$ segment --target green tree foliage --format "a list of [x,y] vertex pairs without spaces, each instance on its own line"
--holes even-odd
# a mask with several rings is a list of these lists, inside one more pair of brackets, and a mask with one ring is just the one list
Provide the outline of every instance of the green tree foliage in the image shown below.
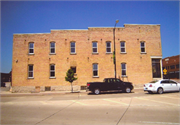
[[73,92],[73,86],[72,85],[73,81],[78,80],[76,79],[79,79],[74,77],[74,73],[72,69],[69,69],[66,73],[66,75],[65,80],[71,83],[71,92]]

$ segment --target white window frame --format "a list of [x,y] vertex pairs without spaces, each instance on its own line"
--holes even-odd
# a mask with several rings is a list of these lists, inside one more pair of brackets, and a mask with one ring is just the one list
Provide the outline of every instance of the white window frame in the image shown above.
[[[126,77],[127,75],[127,64],[125,63],[121,63],[121,73],[122,77]],[[125,71],[125,75],[124,76],[123,71]],[[123,65],[125,65],[125,68],[123,68]]]
[[[98,63],[94,63],[93,66],[93,77],[99,77],[98,69],[99,67],[98,68]],[[94,65],[97,65],[97,69],[94,69]],[[94,75],[94,71],[97,71],[97,75]]]
[[[34,78],[34,65],[30,64],[29,66],[28,64],[28,78],[31,78],[29,79]],[[32,66],[32,70],[30,70],[30,66]],[[32,75],[33,76],[30,75],[31,73]]]
[[[111,46],[111,41],[107,41],[106,44],[106,53],[112,53]],[[107,52],[108,47],[110,50],[110,52]],[[108,43],[110,43],[110,47],[107,46]]]
[[[94,41],[92,43],[92,53],[96,53],[98,53],[98,42]],[[93,47],[93,43],[96,43],[96,47]],[[94,51],[94,49],[97,49],[97,51],[95,52]]]
[[[76,42],[72,41],[71,43],[70,41],[70,53],[72,54],[76,54]],[[71,45],[73,42],[75,46],[73,48]],[[75,52],[72,52],[71,49],[74,48]]]
[[[126,53],[126,43],[125,41],[121,41],[120,44],[120,53],[125,53]],[[124,43],[124,46],[121,46],[121,43]],[[122,51],[123,48],[125,51],[123,52]]]
[[[55,78],[55,64],[50,64],[50,78]],[[51,70],[51,66],[54,66],[54,70]],[[51,73],[54,72],[54,76],[51,76]]]
[[[50,49],[50,54],[55,54],[56,52],[56,43],[54,42],[50,42]],[[52,44],[53,43],[54,43],[54,47],[51,46]],[[54,52],[51,51],[53,48],[54,50]]]
[[[140,44],[140,46],[141,53],[146,53],[146,45],[145,41],[141,41]],[[141,45],[143,42],[144,44],[144,46]],[[144,51],[141,50],[144,49]]]
[[[29,50],[28,48],[29,52],[28,52],[30,55],[34,54],[34,46],[34,42],[29,42]],[[31,47],[31,43],[33,46],[33,47]],[[31,52],[29,51],[33,50],[33,52]]]

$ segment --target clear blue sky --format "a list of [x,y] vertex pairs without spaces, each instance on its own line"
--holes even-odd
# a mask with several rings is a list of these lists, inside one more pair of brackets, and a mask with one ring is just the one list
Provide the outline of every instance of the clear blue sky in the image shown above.
[[53,1],[55,2],[47,1],[28,1],[30,2],[23,1],[19,1],[15,2],[11,1],[7,2],[5,1],[1,1],[1,67],[0,72],[7,73],[11,71],[12,67],[12,56],[13,34],[16,33],[45,33],[50,32],[51,29],[86,29],[89,27],[113,27],[116,19],[119,19],[119,24],[118,22],[117,27],[123,27],[124,24],[161,24],[161,37],[163,58],[170,56],[178,55],[179,53],[179,1],[133,1],[135,2],[127,1],[89,1],[84,2],[80,1],[66,1]]

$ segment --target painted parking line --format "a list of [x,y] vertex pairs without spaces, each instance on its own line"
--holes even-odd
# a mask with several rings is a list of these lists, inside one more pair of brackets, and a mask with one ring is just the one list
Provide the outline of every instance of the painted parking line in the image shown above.
[[177,99],[175,100],[180,99],[180,97],[174,97],[166,96],[162,95],[164,96],[160,96],[166,98]]
[[129,104],[117,101],[115,101],[108,99],[102,99],[105,101],[116,103],[126,105],[126,106],[129,105]]
[[139,97],[135,97],[136,99],[145,100],[149,101],[156,102],[160,103],[165,104],[176,106],[179,106],[180,108],[180,105],[176,104],[169,103],[165,102],[159,101],[148,99],[143,98]]
[[85,105],[84,106],[88,104],[86,104],[76,100],[71,100],[74,102],[81,105]]

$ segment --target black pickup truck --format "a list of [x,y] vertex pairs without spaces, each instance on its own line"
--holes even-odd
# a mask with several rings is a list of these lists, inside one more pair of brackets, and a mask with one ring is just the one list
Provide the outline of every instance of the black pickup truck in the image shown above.
[[131,82],[124,82],[119,79],[111,78],[106,78],[102,81],[104,82],[88,82],[87,85],[87,91],[90,91],[96,94],[98,94],[102,91],[106,91],[117,90],[121,90],[127,93],[130,93],[133,88],[134,88]]

